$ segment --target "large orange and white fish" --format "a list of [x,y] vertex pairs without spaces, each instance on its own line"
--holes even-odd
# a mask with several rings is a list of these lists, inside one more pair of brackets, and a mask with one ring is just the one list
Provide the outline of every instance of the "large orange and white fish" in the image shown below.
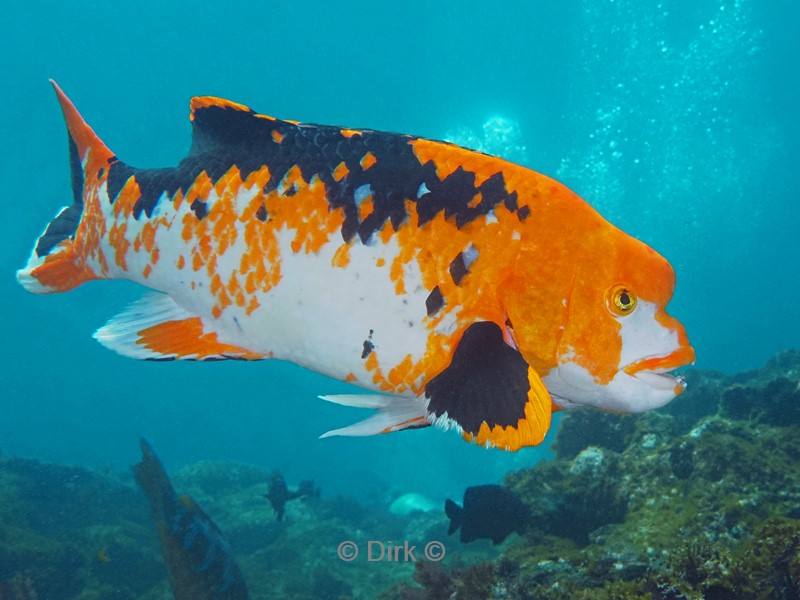
[[542,442],[555,409],[586,405],[617,412],[641,412],[664,405],[685,389],[685,381],[667,372],[695,360],[682,324],[665,313],[676,283],[672,266],[651,248],[608,223],[592,207],[559,182],[522,166],[448,143],[392,133],[298,123],[258,114],[245,106],[211,96],[191,99],[192,146],[177,168],[137,169],[119,160],[94,133],[61,90],[54,85],[68,127],[73,200],[46,228],[18,279],[32,293],[62,292],[94,279],[129,279],[154,290],[96,331],[95,338],[120,354],[141,359],[282,359],[372,391],[367,395],[322,396],[335,403],[379,409],[370,419],[324,435],[367,435],[432,425],[457,429],[467,441],[512,450]]

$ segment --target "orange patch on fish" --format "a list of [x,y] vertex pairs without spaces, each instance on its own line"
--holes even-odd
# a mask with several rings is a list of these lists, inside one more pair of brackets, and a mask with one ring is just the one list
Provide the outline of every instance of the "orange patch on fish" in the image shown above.
[[216,332],[204,332],[202,322],[199,318],[191,318],[178,321],[169,321],[141,330],[137,333],[140,345],[161,355],[173,355],[177,358],[183,358],[190,357],[200,359],[211,356],[222,356],[229,355],[233,357],[251,360],[263,358],[260,354],[254,353],[238,347],[218,342]]
[[333,172],[333,177],[336,182],[340,181],[349,173],[349,169],[344,162],[340,162],[336,167]]
[[109,241],[111,245],[115,250],[115,263],[121,270],[127,270],[126,256],[131,244],[126,238],[127,225],[126,221],[121,223],[116,223],[109,229]]
[[226,108],[230,108],[247,112],[249,108],[243,105],[227,100],[215,97],[207,96],[201,97],[192,97],[190,104],[190,120],[194,121],[195,113],[201,109],[211,107]]
[[372,214],[374,207],[373,198],[371,194],[365,198],[361,201],[358,207],[359,215],[359,221],[363,222],[366,218]]
[[335,252],[331,260],[332,266],[342,268],[346,267],[350,261],[350,245],[345,243],[339,246]]
[[116,219],[122,218],[127,219],[132,215],[134,206],[141,196],[141,193],[137,182],[134,177],[130,177],[115,200],[113,208],[113,212]]
[[359,163],[362,169],[365,171],[372,167],[377,162],[377,158],[369,151],[360,159]]
[[32,271],[32,275],[43,285],[60,292],[69,290],[85,282],[95,278],[89,269],[77,267],[78,263],[76,259],[74,247],[63,241],[60,246],[64,247],[64,254],[58,254],[46,257],[44,263]]

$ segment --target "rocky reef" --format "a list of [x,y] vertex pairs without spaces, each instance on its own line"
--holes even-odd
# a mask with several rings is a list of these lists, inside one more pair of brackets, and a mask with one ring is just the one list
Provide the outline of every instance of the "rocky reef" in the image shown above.
[[576,411],[565,414],[555,443],[556,459],[507,475],[505,483],[529,505],[536,516],[524,536],[507,546],[501,556],[480,569],[480,581],[463,590],[466,578],[474,579],[479,573],[422,564],[414,577],[417,585],[404,584],[384,597],[401,598],[605,599],[796,599],[800,594],[800,351],[787,351],[775,357],[762,369],[730,376],[702,370],[688,371],[689,390],[663,410],[635,416]]
[[[147,500],[126,474],[97,473],[84,469],[0,456],[0,600],[134,600],[160,600],[171,597],[161,551]],[[238,463],[201,462],[181,469],[171,476],[175,489],[197,501],[228,539],[246,579],[251,599],[284,598],[299,600],[335,600],[339,598],[369,598],[393,583],[411,577],[412,564],[399,564],[390,574],[362,561],[347,562],[337,558],[337,546],[349,539],[365,549],[368,540],[404,540],[411,517],[397,517],[388,512],[388,507],[369,507],[347,497],[313,498],[287,503],[285,518],[279,522],[264,497],[270,472]]]
[[164,571],[149,517],[147,506],[134,488],[119,481],[116,477],[80,468],[46,464],[17,458],[0,457],[0,600],[15,600],[43,598],[72,598],[113,600],[139,597],[162,580]]
[[[316,497],[286,503],[286,516],[279,523],[265,499],[269,470],[233,463],[199,463],[170,474],[176,491],[192,495],[228,538],[254,598],[321,599],[380,598],[384,600],[571,599],[800,599],[800,351],[778,354],[763,369],[732,375],[690,369],[688,391],[662,410],[640,415],[611,415],[589,410],[563,413],[552,459],[507,475],[505,485],[523,500],[533,516],[523,533],[494,548],[487,540],[463,545],[447,534],[447,520],[442,510],[399,511],[345,497]],[[169,597],[169,586],[147,502],[130,477],[0,456],[0,600],[70,599],[153,600]],[[441,562],[426,561],[422,551],[431,539],[445,543],[446,555]],[[352,541],[361,553],[353,560],[342,560],[337,553],[343,541]],[[404,559],[402,542],[415,546],[415,561]]]

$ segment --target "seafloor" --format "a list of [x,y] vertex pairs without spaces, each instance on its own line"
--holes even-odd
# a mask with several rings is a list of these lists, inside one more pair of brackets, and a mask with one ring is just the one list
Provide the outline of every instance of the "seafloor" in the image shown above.
[[[645,598],[654,600],[687,598],[722,599],[800,598],[800,350],[776,355],[763,369],[728,376],[711,371],[689,370],[689,390],[664,409],[633,417],[586,410],[565,414],[556,440],[556,459],[508,475],[505,484],[526,502],[535,516],[525,532],[494,548],[486,540],[464,545],[448,535],[444,510],[393,515],[382,498],[321,497],[289,502],[284,520],[277,523],[263,496],[270,473],[253,467],[227,463],[199,463],[171,474],[177,492],[190,494],[228,537],[248,583],[251,598],[324,599],[352,598],[433,599]],[[170,596],[163,561],[146,499],[127,474],[119,475],[4,456],[0,458],[0,600],[65,599],[161,599]],[[365,551],[352,563],[337,559],[337,546],[348,539],[365,549],[368,540],[416,544],[418,550],[431,540],[442,540],[448,551],[442,562],[413,561],[369,561]]]

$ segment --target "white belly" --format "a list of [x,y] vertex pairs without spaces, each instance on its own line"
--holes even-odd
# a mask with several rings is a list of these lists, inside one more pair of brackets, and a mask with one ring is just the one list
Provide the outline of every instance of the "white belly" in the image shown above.
[[[341,238],[335,237],[315,254],[294,253],[289,245],[295,232],[283,229],[279,235],[281,279],[269,292],[258,294],[259,307],[248,316],[243,308],[230,305],[217,320],[206,313],[197,313],[198,308],[209,305],[197,289],[182,293],[168,290],[178,303],[191,312],[198,314],[217,331],[220,340],[277,358],[287,360],[329,376],[341,379],[353,374],[362,384],[369,384],[373,378],[364,365],[370,346],[378,353],[384,373],[409,356],[415,363],[424,356],[428,336],[426,302],[428,292],[423,286],[418,263],[414,259],[404,265],[403,278],[405,293],[397,294],[395,283],[390,276],[390,266],[400,250],[394,238],[385,244],[377,240],[367,247],[356,240],[349,249],[350,259],[345,267],[332,266],[334,254],[342,244]],[[456,324],[454,317],[441,324],[436,329],[443,332]],[[220,270],[226,266],[220,260]]]

